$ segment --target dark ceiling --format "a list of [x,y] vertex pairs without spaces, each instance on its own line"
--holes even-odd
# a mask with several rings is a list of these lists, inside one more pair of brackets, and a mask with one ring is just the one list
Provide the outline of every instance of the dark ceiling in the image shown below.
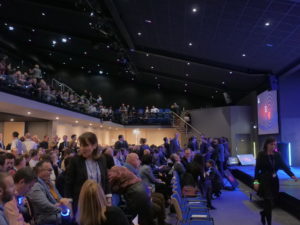
[[[229,93],[233,99],[237,100],[251,91],[259,88],[266,83],[270,74],[280,75],[291,69],[300,62],[300,1],[283,0],[157,0],[24,0],[9,0],[1,2],[0,12],[1,48],[12,50],[21,57],[24,52],[40,63],[51,68],[65,67],[83,71],[88,74],[120,77],[160,89],[175,90],[184,94],[190,94],[204,97],[208,99],[223,99],[223,92]],[[67,42],[63,43],[61,38],[66,38]],[[15,30],[9,30],[11,25]],[[100,70],[104,72],[99,74]]]

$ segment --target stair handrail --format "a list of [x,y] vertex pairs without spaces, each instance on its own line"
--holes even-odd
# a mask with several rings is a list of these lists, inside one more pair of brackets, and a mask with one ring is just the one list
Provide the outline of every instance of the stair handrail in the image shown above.
[[200,131],[187,122],[180,116],[176,113],[174,112],[171,113],[176,116],[178,118],[193,130],[201,136],[202,134]]

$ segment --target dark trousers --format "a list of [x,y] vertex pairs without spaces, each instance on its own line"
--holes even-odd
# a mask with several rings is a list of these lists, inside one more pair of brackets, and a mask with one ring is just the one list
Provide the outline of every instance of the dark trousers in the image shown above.
[[271,225],[272,223],[272,216],[273,200],[271,199],[264,199],[264,210],[262,212],[263,216],[265,216],[266,220],[268,225]]

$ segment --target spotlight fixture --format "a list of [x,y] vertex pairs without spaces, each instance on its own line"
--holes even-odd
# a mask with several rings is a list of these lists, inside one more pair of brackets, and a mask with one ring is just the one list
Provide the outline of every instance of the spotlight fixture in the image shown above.
[[8,28],[11,32],[12,30],[13,32],[14,28],[13,26],[9,26]]
[[139,37],[140,36],[143,34],[140,32],[137,33]]
[[157,80],[157,77],[154,78]]
[[89,122],[89,126],[92,126],[94,124],[90,123]]
[[56,45],[57,41],[56,43],[56,40],[53,40],[52,43],[52,45]]
[[147,19],[146,18],[145,23],[151,24],[153,22],[151,20]]
[[187,62],[187,66],[191,65],[190,64],[190,62]]
[[198,11],[197,8],[193,8],[192,11],[194,13],[196,13]]
[[246,54],[244,53],[241,55],[244,57],[246,57]]
[[185,86],[188,86],[187,82],[186,84],[185,82]]
[[84,51],[84,55],[87,55],[87,53],[88,52]]
[[269,47],[273,47],[273,45],[269,43],[267,43],[266,46]]
[[94,13],[92,11],[90,14],[90,17],[93,17],[94,15]]
[[32,29],[32,32],[35,32],[35,29]]
[[132,81],[134,81],[134,78],[131,78]]
[[101,70],[100,69],[99,74],[103,74],[103,71]]
[[31,112],[29,111],[26,113],[29,115],[31,115]]
[[222,84],[225,84],[224,80],[223,82],[222,80]]
[[61,64],[65,65],[67,63],[64,62]]
[[147,52],[146,56],[148,57],[149,55]]
[[234,72],[230,71],[229,70],[229,74],[232,74]]
[[42,16],[46,16],[46,15],[43,11],[42,14],[41,12]]
[[13,122],[14,120],[14,118],[11,118],[10,121]]
[[33,40],[29,39],[27,40],[30,42]]
[[184,92],[188,92],[187,91],[185,88]]
[[49,56],[52,56],[52,53],[50,51]]
[[72,59],[70,56],[69,60],[71,61]]
[[64,43],[68,42],[67,41],[67,38],[63,38],[60,40]]
[[187,77],[190,75],[188,73],[184,75]]
[[154,69],[154,66],[149,67],[152,69]]
[[57,120],[59,120],[59,117],[54,118]]
[[189,42],[189,46],[192,46],[192,42]]
[[79,123],[80,122],[76,120],[75,123]]
[[270,26],[270,22],[266,22],[265,25],[266,26]]

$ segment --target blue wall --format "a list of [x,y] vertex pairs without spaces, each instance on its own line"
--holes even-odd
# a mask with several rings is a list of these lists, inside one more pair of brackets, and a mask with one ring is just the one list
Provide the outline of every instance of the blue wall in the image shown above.
[[300,166],[300,71],[299,71],[291,75],[285,77],[281,77],[279,80],[280,89],[279,90],[279,99],[281,127],[281,138],[282,142],[291,142],[292,152],[292,166]]

